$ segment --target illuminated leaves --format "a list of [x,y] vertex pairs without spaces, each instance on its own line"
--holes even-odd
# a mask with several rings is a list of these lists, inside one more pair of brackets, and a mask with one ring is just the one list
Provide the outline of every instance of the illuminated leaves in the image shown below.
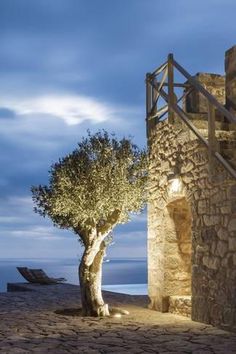
[[104,233],[111,229],[118,223],[123,223],[128,221],[130,212],[137,212],[144,207],[146,197],[145,194],[145,187],[147,178],[146,167],[146,155],[145,151],[141,150],[128,139],[123,139],[118,141],[114,135],[110,136],[105,130],[92,135],[89,131],[87,137],[82,139],[77,148],[70,154],[61,159],[57,163],[53,164],[49,172],[50,177],[48,186],[42,186],[32,187],[33,199],[36,204],[35,211],[44,216],[48,216],[53,220],[54,224],[62,228],[70,228],[75,232],[86,237],[87,233],[94,229],[99,233]]

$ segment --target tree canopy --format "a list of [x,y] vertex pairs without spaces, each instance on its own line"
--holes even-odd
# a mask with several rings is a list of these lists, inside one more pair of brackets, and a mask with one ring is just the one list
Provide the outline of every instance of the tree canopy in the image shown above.
[[140,149],[129,139],[124,138],[120,140],[116,139],[115,135],[110,135],[105,131],[101,131],[93,135],[89,131],[87,137],[82,139],[74,151],[51,166],[48,185],[32,187],[33,199],[36,204],[35,211],[44,216],[50,217],[56,226],[73,230],[79,237],[84,246],[84,251],[79,268],[79,272],[82,308],[84,315],[101,316],[109,315],[108,305],[104,303],[101,290],[102,270],[102,262],[108,242],[110,233],[116,224],[128,222],[131,212],[138,212],[144,207],[146,199],[145,194],[145,189],[147,177],[146,167],[146,152]]
[[49,184],[32,187],[33,199],[36,204],[35,211],[44,216],[50,217],[55,225],[61,228],[67,228],[71,229],[82,237],[82,243],[84,240],[83,235],[90,232],[95,229],[102,234],[105,233],[118,223],[124,223],[129,220],[130,212],[137,212],[144,207],[146,199],[145,194],[145,186],[147,177],[146,166],[146,154],[145,150],[140,150],[130,139],[124,138],[120,140],[116,139],[115,135],[110,135],[105,131],[100,131],[93,135],[89,132],[87,137],[83,138],[74,151],[51,166],[49,173]]

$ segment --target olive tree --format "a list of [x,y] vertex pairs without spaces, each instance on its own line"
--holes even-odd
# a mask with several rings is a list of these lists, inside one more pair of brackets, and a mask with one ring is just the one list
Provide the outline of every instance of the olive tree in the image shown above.
[[51,166],[48,185],[32,186],[33,200],[36,204],[35,211],[44,217],[48,216],[57,227],[72,230],[78,237],[84,247],[83,255],[79,267],[79,275],[83,316],[104,316],[109,315],[108,305],[104,303],[101,290],[102,266],[103,258],[110,240],[112,231],[117,224],[125,223],[129,220],[131,212],[139,212],[145,206],[146,160],[146,150],[141,150],[128,139],[118,140],[114,134],[110,135],[105,131],[100,131],[94,135],[89,132],[87,137],[83,138],[74,151]]

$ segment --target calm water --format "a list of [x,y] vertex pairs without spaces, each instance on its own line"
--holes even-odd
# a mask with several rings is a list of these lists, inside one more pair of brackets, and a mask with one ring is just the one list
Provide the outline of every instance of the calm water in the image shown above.
[[[104,289],[112,291],[133,294],[147,294],[147,268],[146,259],[115,259],[103,263],[103,281]],[[49,276],[56,277],[65,277],[68,283],[79,284],[78,277],[78,260],[74,259],[65,259],[61,260],[57,259],[2,259],[0,262],[0,292],[6,292],[6,284],[9,282],[25,282],[25,281],[15,268],[18,266],[25,266],[33,268],[43,268]]]

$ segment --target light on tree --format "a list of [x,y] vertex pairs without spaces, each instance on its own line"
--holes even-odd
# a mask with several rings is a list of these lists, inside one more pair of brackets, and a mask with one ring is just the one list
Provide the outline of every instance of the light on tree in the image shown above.
[[107,247],[111,241],[112,231],[117,224],[127,223],[130,213],[138,213],[144,208],[146,199],[145,188],[147,177],[146,169],[147,165],[146,152],[141,150],[128,139],[119,140],[113,135],[109,135],[105,130],[92,135],[89,131],[87,137],[82,139],[74,151],[51,166],[48,185],[41,185],[32,187],[33,200],[36,205],[35,212],[52,219],[53,223],[58,227],[72,230],[78,237],[84,247],[84,251],[79,268],[79,274],[83,315],[89,316],[104,316],[109,315],[108,305],[104,303],[101,290],[102,270],[102,262]]

